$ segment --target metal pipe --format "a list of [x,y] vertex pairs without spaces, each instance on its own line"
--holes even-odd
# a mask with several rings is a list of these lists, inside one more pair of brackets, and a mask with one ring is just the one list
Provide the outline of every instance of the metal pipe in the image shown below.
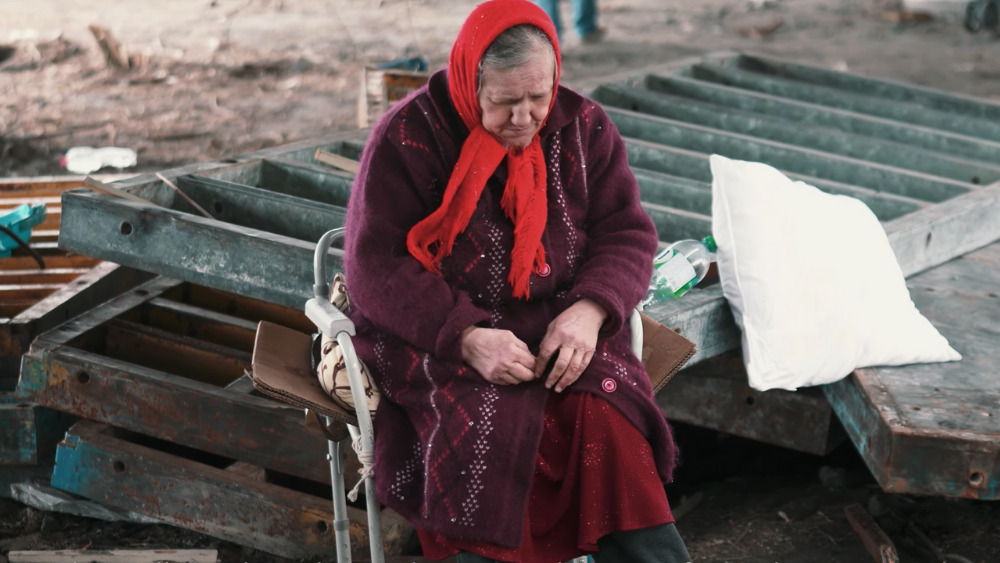
[[[342,446],[340,442],[328,440],[328,457],[331,473],[332,497],[334,515],[333,526],[335,537],[337,563],[351,563],[352,559],[350,546],[349,519],[347,513],[346,496],[344,482],[344,457],[342,453]],[[324,417],[326,423],[329,427],[332,423],[329,417]]]

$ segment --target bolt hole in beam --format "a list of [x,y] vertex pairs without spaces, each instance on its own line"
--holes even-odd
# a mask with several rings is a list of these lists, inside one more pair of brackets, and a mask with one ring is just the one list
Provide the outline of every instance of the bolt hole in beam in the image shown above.
[[121,234],[127,236],[133,234],[133,226],[128,222],[122,222],[120,226],[120,230]]
[[89,383],[90,379],[90,375],[86,372],[82,371],[77,374],[77,379],[81,384],[85,384]]
[[316,526],[317,530],[321,533],[324,533],[328,531],[328,526],[326,522],[321,520],[321,521],[316,522]]
[[113,468],[116,473],[124,473],[125,471],[125,463],[119,460],[116,460],[113,464]]
[[746,404],[750,406],[754,405],[756,401],[754,397],[749,395],[746,399]]
[[985,481],[985,477],[983,473],[978,471],[970,473],[969,482],[971,486],[977,487],[981,486]]
[[221,215],[224,209],[223,203],[219,201],[215,201],[213,205],[213,209],[216,215]]

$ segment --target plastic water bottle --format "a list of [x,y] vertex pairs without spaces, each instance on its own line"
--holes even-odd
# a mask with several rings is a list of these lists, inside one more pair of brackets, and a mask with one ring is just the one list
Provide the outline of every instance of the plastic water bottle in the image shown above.
[[715,257],[717,247],[712,235],[699,240],[686,239],[674,242],[654,258],[654,269],[648,293],[641,304],[644,309],[656,303],[679,298],[696,285],[705,277]]

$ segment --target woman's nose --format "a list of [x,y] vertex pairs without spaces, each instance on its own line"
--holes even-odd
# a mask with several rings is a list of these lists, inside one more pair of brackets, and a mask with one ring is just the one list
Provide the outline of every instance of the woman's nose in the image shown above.
[[524,127],[530,124],[532,120],[531,113],[531,106],[527,103],[519,103],[512,108],[511,123],[516,127]]

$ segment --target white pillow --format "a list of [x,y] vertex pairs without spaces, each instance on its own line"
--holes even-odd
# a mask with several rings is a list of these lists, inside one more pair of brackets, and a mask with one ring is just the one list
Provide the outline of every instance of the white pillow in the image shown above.
[[712,220],[721,286],[743,335],[743,356],[751,387],[760,390],[775,388],[790,389],[838,381],[859,367],[958,360],[962,358],[916,308],[911,299],[900,268],[879,220],[864,203],[852,197],[827,194],[803,182],[793,181],[771,166],[713,155],[709,158],[713,177]]

